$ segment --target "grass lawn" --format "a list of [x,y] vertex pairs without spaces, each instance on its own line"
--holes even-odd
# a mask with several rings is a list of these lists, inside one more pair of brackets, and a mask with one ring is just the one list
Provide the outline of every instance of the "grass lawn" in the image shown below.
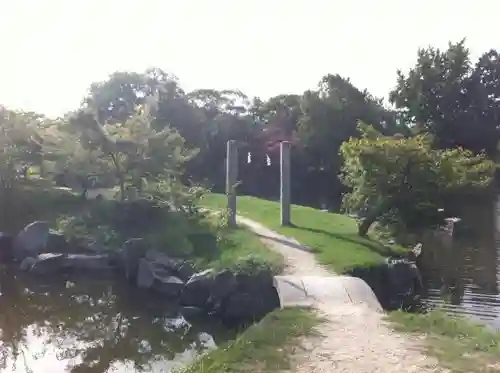
[[[328,213],[308,207],[293,205],[291,210],[293,227],[281,227],[280,222],[280,206],[278,202],[273,202],[247,196],[238,196],[237,205],[238,214],[259,222],[268,227],[286,236],[293,237],[303,244],[311,247],[316,254],[319,262],[326,265],[338,273],[343,273],[356,266],[368,266],[382,261],[384,257],[391,255],[396,252],[403,253],[401,248],[389,248],[374,240],[359,237],[357,233],[357,224],[355,220],[344,215]],[[226,205],[226,196],[221,194],[208,194],[203,198],[202,203],[205,207],[213,209],[224,209]]]
[[272,312],[259,322],[251,326],[247,329],[234,340],[204,355],[188,367],[182,370],[181,373],[237,373],[250,372],[254,373],[277,372],[290,368],[289,356],[297,346],[299,337],[316,333],[315,328],[321,320],[310,311],[303,309],[285,309]]
[[445,367],[456,373],[469,373],[500,372],[500,334],[488,329],[484,326],[476,324],[459,317],[454,317],[436,310],[425,314],[415,314],[398,311],[390,313],[387,317],[393,324],[396,330],[408,333],[413,333],[426,336],[425,345],[427,354],[437,357],[441,366]]
[[267,248],[258,236],[244,227],[239,227],[235,229],[225,229],[220,232],[221,239],[218,244],[218,253],[217,257],[207,262],[203,263],[203,267],[210,268],[225,268],[238,269],[238,268],[258,265],[268,267],[276,274],[281,273],[284,267],[284,258],[279,254]]

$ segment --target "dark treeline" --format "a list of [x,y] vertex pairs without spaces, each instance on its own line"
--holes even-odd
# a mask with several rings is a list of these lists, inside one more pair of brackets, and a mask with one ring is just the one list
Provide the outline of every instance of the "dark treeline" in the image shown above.
[[[65,133],[63,138],[70,139],[74,130],[70,119],[75,118],[79,128],[87,126],[95,129],[96,123],[117,133],[122,129],[138,127],[137,108],[144,104],[154,107],[150,128],[158,132],[168,127],[179,133],[185,141],[181,147],[195,148],[196,154],[187,158],[181,173],[185,183],[201,183],[217,192],[223,192],[225,181],[224,161],[227,140],[239,141],[239,193],[273,199],[279,196],[279,143],[284,140],[292,142],[292,198],[295,203],[339,209],[343,193],[348,191],[339,177],[344,161],[339,152],[341,145],[352,137],[359,137],[358,122],[370,124],[380,133],[388,136],[399,134],[405,137],[424,132],[433,136],[433,147],[438,149],[462,147],[476,153],[484,152],[492,160],[496,159],[499,136],[498,119],[500,104],[500,63],[496,50],[487,51],[476,61],[472,61],[463,40],[442,50],[431,47],[419,50],[414,67],[407,72],[395,72],[395,84],[388,103],[353,85],[348,78],[333,74],[323,76],[316,87],[301,94],[284,94],[264,100],[249,97],[239,91],[204,89],[186,92],[179,81],[159,68],[152,68],[142,73],[132,72],[116,72],[105,81],[92,84],[79,109],[56,120],[41,119],[37,113],[11,112],[8,117],[23,123],[34,122],[43,124],[44,136],[52,131],[44,128],[57,128]],[[96,165],[107,170],[99,162],[89,167],[89,155],[81,155],[82,161],[59,167],[85,174],[84,168],[95,171]],[[45,163],[35,158],[32,163],[44,167]],[[43,160],[49,160],[50,152],[44,151]],[[41,154],[30,150],[27,154]],[[67,149],[68,154],[78,154]]]
[[[484,151],[492,158],[496,157],[499,132],[497,119],[500,107],[500,64],[497,51],[487,51],[474,65],[464,42],[449,45],[447,51],[431,48],[419,50],[415,66],[407,73],[399,72],[395,88],[389,95],[392,106],[353,85],[348,78],[330,74],[324,76],[316,88],[300,94],[279,95],[264,101],[258,98],[251,99],[241,92],[204,89],[185,93],[177,79],[156,68],[142,73],[116,72],[106,81],[93,84],[84,104],[96,111],[101,122],[124,121],[131,115],[136,105],[149,95],[157,93],[158,109],[155,122],[159,128],[167,124],[179,131],[188,146],[199,149],[199,153],[188,164],[185,178],[195,182],[201,182],[219,192],[224,191],[224,162],[226,141],[233,139],[240,142],[239,192],[266,198],[277,198],[279,191],[279,142],[284,140],[293,142],[293,202],[316,206],[324,204],[334,208],[339,206],[344,189],[338,178],[342,162],[339,152],[340,145],[352,136],[357,136],[356,123],[360,121],[370,124],[385,135],[426,131],[434,136],[437,147],[446,148],[459,146],[478,152]],[[247,162],[251,152],[251,163]]]
[[241,92],[204,89],[188,92],[183,91],[177,80],[158,69],[151,69],[142,74],[123,72],[114,73],[107,81],[93,84],[84,105],[98,113],[98,120],[102,123],[125,120],[132,115],[134,108],[150,95],[157,95],[157,110],[155,125],[160,128],[166,124],[177,130],[185,140],[187,146],[199,149],[198,153],[187,165],[184,179],[198,183],[202,183],[218,192],[224,192],[225,178],[224,162],[227,140],[236,140],[240,143],[239,160],[239,193],[275,199],[279,194],[279,142],[291,141],[293,145],[293,201],[302,204],[339,206],[342,187],[337,177],[341,166],[339,149],[342,142],[357,134],[356,125],[358,120],[373,124],[381,131],[388,134],[404,131],[395,111],[384,108],[382,100],[373,97],[366,91],[361,91],[352,85],[349,80],[336,75],[327,75],[322,78],[317,89],[308,91],[301,95],[280,95],[264,101],[257,98],[251,99]]

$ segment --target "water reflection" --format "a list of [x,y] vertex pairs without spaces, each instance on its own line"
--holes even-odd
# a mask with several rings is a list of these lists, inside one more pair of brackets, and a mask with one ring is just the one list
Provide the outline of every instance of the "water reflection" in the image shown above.
[[474,202],[464,206],[460,215],[462,221],[457,225],[453,240],[437,236],[428,236],[424,242],[421,264],[424,270],[424,278],[428,288],[425,296],[428,303],[432,305],[438,305],[449,311],[466,315],[500,329],[500,291],[498,278],[499,270],[500,227],[497,227],[497,217],[500,213],[500,202],[498,212],[494,207],[495,203],[489,200]]
[[55,279],[46,281],[3,270],[0,275],[0,371],[22,373],[49,373],[69,372],[73,373],[134,372],[169,372],[172,368],[191,360],[198,354],[230,336],[214,322],[199,322],[193,325],[180,316],[174,307],[157,297],[142,293],[122,284],[102,281]]

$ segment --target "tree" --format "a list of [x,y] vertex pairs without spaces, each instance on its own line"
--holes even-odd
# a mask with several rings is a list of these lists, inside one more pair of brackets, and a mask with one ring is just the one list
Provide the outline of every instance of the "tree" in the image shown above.
[[[330,205],[338,205],[340,201],[339,195],[344,189],[337,177],[341,167],[341,160],[338,153],[341,144],[352,136],[357,136],[356,123],[358,119],[374,124],[383,133],[407,132],[407,128],[398,126],[397,113],[385,108],[382,101],[353,86],[349,80],[336,75],[327,75],[321,81],[317,90],[307,92],[302,95],[279,95],[264,101],[257,99],[250,100],[241,91],[201,89],[186,93],[180,87],[176,79],[159,69],[151,69],[143,73],[115,73],[103,82],[92,84],[84,107],[97,114],[97,122],[105,127],[125,122],[134,116],[133,108],[137,105],[144,104],[147,97],[155,97],[156,110],[152,114],[152,127],[159,131],[168,126],[178,131],[185,140],[186,146],[199,149],[199,153],[187,162],[183,180],[207,184],[216,191],[222,192],[224,188],[224,162],[227,140],[236,140],[240,145],[240,192],[269,198],[277,196],[279,189],[279,145],[281,141],[291,141],[294,146],[292,165],[294,177],[293,195],[302,203],[318,205],[321,199],[328,201]],[[251,154],[251,163],[247,164],[247,153]],[[271,167],[266,164],[267,155],[271,160]]]
[[[300,114],[298,126],[298,136],[303,149],[300,155],[300,167],[294,167],[295,174],[299,173],[306,184],[303,188],[309,190],[305,193],[324,197],[332,206],[340,203],[340,195],[344,190],[337,176],[340,171],[342,163],[339,153],[342,143],[352,137],[358,136],[356,125],[358,120],[373,124],[382,133],[391,134],[405,130],[397,128],[394,113],[385,108],[382,101],[371,96],[368,92],[357,89],[349,80],[337,75],[326,75],[319,83],[318,90],[305,92],[300,102]],[[314,185],[318,186],[322,189],[311,190]]]
[[63,122],[56,128],[50,128],[44,139],[44,151],[50,155],[50,157],[46,156],[52,163],[52,168],[56,182],[68,186],[77,186],[83,188],[83,195],[85,196],[90,183],[89,177],[93,177],[99,180],[99,184],[107,186],[112,186],[116,185],[116,178],[111,176],[114,170],[112,164],[99,147],[87,140],[83,134],[77,131],[67,122]]
[[341,146],[341,151],[344,161],[342,179],[345,185],[352,190],[344,197],[344,206],[349,210],[363,216],[359,228],[359,234],[364,237],[373,223],[378,220],[397,221],[408,231],[415,232],[443,222],[444,216],[438,214],[438,208],[448,193],[458,194],[471,189],[484,188],[492,181],[495,165],[482,154],[474,156],[470,151],[459,148],[441,150],[432,148],[433,138],[425,133],[407,138],[400,136],[383,136],[372,127],[361,123],[359,127],[362,138],[352,138]]
[[472,67],[469,50],[465,47],[465,39],[457,43],[450,43],[445,51],[431,47],[419,50],[416,64],[406,75],[399,70],[396,88],[390,93],[390,99],[400,111],[407,123],[413,126],[416,132],[424,131],[433,135],[439,148],[463,147],[477,153],[484,151],[490,156],[496,155],[499,137],[498,122],[500,111],[500,62],[497,51],[492,50],[482,55],[476,65]]
[[105,158],[110,161],[114,169],[116,177],[119,183],[121,200],[126,200],[126,189],[127,185],[136,187],[140,194],[144,180],[157,181],[166,178],[179,178],[181,166],[191,158],[197,152],[187,149],[184,145],[184,139],[175,131],[167,127],[160,131],[153,130],[152,123],[151,108],[144,106],[136,107],[136,113],[123,124],[115,123],[102,126],[90,112],[83,110],[77,113],[72,119],[72,123],[82,131],[79,141],[89,152],[95,151],[100,152],[100,158]]

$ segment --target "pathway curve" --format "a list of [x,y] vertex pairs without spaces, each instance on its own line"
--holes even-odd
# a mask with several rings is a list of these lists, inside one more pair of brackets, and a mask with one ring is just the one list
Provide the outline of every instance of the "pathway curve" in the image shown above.
[[[327,299],[318,299],[313,306],[325,320],[320,329],[321,335],[304,339],[302,345],[304,350],[296,354],[293,359],[294,369],[290,372],[299,373],[424,373],[449,372],[439,366],[436,359],[428,357],[420,352],[423,340],[413,336],[395,333],[383,318],[383,314],[365,306],[351,304],[342,306],[329,304]],[[291,275],[332,276],[331,272],[318,264],[310,250],[293,239],[288,238],[270,230],[258,223],[243,217],[238,217],[238,222],[242,223],[258,234],[266,245],[284,256],[287,266],[286,272]]]

